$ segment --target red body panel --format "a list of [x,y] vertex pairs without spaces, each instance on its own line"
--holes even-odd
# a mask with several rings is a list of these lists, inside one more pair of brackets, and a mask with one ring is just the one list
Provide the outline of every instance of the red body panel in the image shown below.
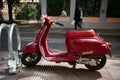
[[70,38],[66,39],[66,45],[68,52],[73,53],[79,53],[77,54],[82,53],[80,54],[85,55],[88,53],[85,54],[85,52],[92,52],[89,54],[98,55],[109,54],[110,56],[111,53],[109,49],[110,48],[108,48],[104,46],[102,46],[102,44],[106,44],[107,43],[103,40],[102,40],[99,38],[95,36],[93,37],[84,37],[74,38]]

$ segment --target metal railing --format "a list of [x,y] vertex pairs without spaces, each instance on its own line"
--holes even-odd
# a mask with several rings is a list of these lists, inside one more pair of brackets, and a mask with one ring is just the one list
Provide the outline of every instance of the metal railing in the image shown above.
[[[7,62],[9,74],[13,74],[16,73],[17,68],[18,66],[16,65],[20,64],[19,53],[19,52],[21,49],[21,43],[20,34],[18,26],[14,23],[10,25],[4,24],[4,23],[0,25],[0,41],[2,37],[1,38],[2,34],[2,32],[5,28],[7,30],[8,36],[8,57],[4,57],[3,55],[0,56],[2,60],[7,60]],[[15,32],[17,37],[17,51],[14,51],[13,46],[13,32]],[[0,49],[2,45],[1,44],[1,40],[0,43]]]

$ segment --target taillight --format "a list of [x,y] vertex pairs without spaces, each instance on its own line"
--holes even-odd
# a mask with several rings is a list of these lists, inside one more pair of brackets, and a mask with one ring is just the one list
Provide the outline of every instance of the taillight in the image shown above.
[[106,44],[109,46],[110,49],[112,47],[112,43],[107,42]]
[[101,45],[104,46],[106,48],[111,48],[112,46],[112,44],[108,42],[105,43]]

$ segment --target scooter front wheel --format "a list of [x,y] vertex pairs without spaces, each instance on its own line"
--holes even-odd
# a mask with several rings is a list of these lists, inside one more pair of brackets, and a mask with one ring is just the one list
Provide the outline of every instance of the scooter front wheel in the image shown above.
[[25,53],[27,54],[22,54],[21,59],[22,64],[28,67],[32,67],[36,65],[41,59],[41,54],[37,53]]
[[84,65],[90,70],[95,71],[93,70],[98,70],[102,68],[103,68],[106,63],[106,56],[105,55],[101,56],[103,57],[93,58],[96,62],[96,66],[91,65],[87,64]]

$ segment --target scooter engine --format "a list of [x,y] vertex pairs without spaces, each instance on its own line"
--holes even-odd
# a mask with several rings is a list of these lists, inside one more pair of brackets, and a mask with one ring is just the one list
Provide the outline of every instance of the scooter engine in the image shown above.
[[76,61],[78,64],[87,64],[92,66],[96,66],[97,64],[95,63],[97,63],[95,59],[85,58],[81,58]]

